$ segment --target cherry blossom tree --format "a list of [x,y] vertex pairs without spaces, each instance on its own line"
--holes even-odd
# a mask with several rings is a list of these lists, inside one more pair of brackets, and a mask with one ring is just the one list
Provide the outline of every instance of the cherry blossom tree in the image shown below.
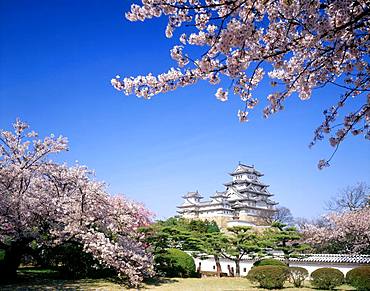
[[127,280],[134,285],[140,282],[144,276],[150,275],[152,271],[152,258],[142,240],[142,234],[138,233],[138,228],[149,223],[152,215],[144,206],[128,199],[121,195],[111,196],[107,193],[105,183],[94,180],[92,171],[81,165],[69,167],[65,164],[59,164],[49,159],[50,154],[59,153],[68,149],[67,138],[50,136],[40,140],[36,132],[29,131],[26,123],[17,120],[13,125],[14,132],[2,130],[0,136],[0,248],[5,250],[5,257],[0,268],[0,274],[8,278],[14,276],[23,255],[28,253],[31,243],[39,248],[58,245],[67,242],[78,242],[82,244],[85,252],[90,254],[103,266],[116,270],[118,276]]
[[[200,80],[205,80],[214,85],[218,84],[224,79],[230,79],[230,85],[225,88],[219,87],[216,92],[216,98],[223,102],[228,100],[230,94],[238,95],[245,105],[238,113],[239,121],[244,122],[248,120],[248,111],[256,106],[260,99],[252,95],[253,91],[264,78],[268,78],[272,87],[271,93],[267,96],[268,104],[263,110],[264,118],[283,109],[285,100],[296,93],[302,101],[311,98],[313,90],[330,84],[337,87],[342,93],[334,104],[324,112],[323,122],[316,130],[310,146],[330,134],[329,142],[334,148],[334,154],[343,140],[350,134],[355,135],[362,134],[370,140],[369,124],[370,120],[370,78],[369,51],[370,9],[369,2],[365,0],[322,0],[302,1],[280,0],[276,1],[246,0],[141,0],[141,5],[132,4],[130,11],[126,13],[126,18],[131,21],[140,21],[163,16],[169,19],[165,32],[167,38],[178,37],[180,42],[170,50],[171,58],[176,61],[177,67],[156,76],[151,75],[121,78],[117,76],[110,81],[114,87],[128,95],[132,94],[148,99],[155,95],[196,83]],[[332,155],[329,159],[319,161],[319,169],[329,165]],[[358,108],[351,111],[344,108],[346,104]],[[199,55],[190,55],[189,51],[198,51]],[[341,121],[337,121],[340,112],[343,117]],[[192,46],[199,47],[199,50],[193,50]],[[176,29],[182,30],[176,35]]]
[[302,228],[305,240],[319,251],[323,252],[357,254],[370,254],[370,207],[365,207],[363,209],[341,213],[332,213],[326,216],[325,223],[321,223],[321,225],[310,224],[306,225]]

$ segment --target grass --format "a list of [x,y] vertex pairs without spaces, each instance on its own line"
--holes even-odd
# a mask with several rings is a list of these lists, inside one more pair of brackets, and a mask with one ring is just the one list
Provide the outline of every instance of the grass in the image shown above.
[[[186,279],[180,278],[174,278],[175,282],[165,283],[155,287],[146,285],[144,287],[148,289],[169,290],[176,290],[183,291],[181,290],[192,291],[231,291],[262,290],[266,291],[266,289],[257,288],[255,284],[250,283],[247,279],[243,278],[229,278],[225,277],[221,278],[209,277],[200,279],[196,278],[190,278]],[[309,282],[306,282],[305,287],[301,288],[295,288],[289,283],[285,285],[286,289],[281,289],[288,291],[306,291],[315,290],[309,287]],[[355,289],[347,285],[343,285],[336,290],[353,290]]]
[[42,274],[43,278],[45,276],[51,276],[60,274],[57,272],[59,271],[49,269],[33,267],[25,267],[21,268],[20,272],[17,272],[22,276],[28,276],[32,277],[33,276],[37,276]]
[[[92,279],[70,280],[63,280],[52,278],[54,274],[49,270],[37,270],[25,269],[20,272],[21,276],[19,282],[5,285],[0,285],[0,290],[6,291],[15,290],[23,291],[30,290],[113,290],[126,290],[123,286],[109,279]],[[172,278],[146,281],[139,289],[130,289],[133,290],[143,290],[186,291],[232,291],[261,290],[244,278],[218,278],[211,277],[207,278],[189,278],[185,279],[181,278]],[[306,282],[304,288],[295,288],[290,284],[286,284],[287,289],[282,289],[288,291],[308,291],[313,289],[309,288],[309,282]],[[355,290],[346,285],[343,285],[336,290]]]

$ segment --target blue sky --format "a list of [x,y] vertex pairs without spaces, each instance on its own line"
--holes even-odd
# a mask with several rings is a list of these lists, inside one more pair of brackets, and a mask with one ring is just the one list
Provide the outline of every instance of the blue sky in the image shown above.
[[[331,155],[332,149],[325,140],[310,150],[307,146],[321,120],[323,109],[335,102],[339,94],[337,88],[327,88],[317,91],[309,101],[303,102],[294,97],[286,102],[286,110],[267,120],[262,118],[262,104],[251,114],[249,124],[239,124],[235,113],[243,106],[236,96],[228,102],[222,104],[213,97],[216,89],[204,82],[156,97],[149,101],[123,95],[111,88],[110,79],[117,74],[124,76],[162,72],[175,65],[169,57],[169,50],[175,42],[164,37],[165,20],[159,19],[143,23],[132,23],[124,19],[124,12],[128,10],[130,1],[74,1],[70,0],[40,1],[0,1],[0,128],[8,128],[18,116],[43,135],[51,133],[67,136],[70,141],[70,151],[57,158],[72,164],[77,160],[95,170],[98,178],[107,182],[112,193],[124,193],[129,197],[143,202],[161,218],[174,214],[183,194],[197,189],[206,197],[223,188],[223,183],[230,181],[227,173],[233,170],[239,161],[253,165],[265,174],[263,181],[268,184],[277,201],[290,208],[295,216],[312,217],[323,212],[324,202],[341,188],[359,181],[370,182],[369,144],[361,137],[353,137],[344,142],[334,159],[332,166],[322,171],[317,170],[317,160]],[[261,86],[255,93],[263,100],[267,94],[267,86]]]

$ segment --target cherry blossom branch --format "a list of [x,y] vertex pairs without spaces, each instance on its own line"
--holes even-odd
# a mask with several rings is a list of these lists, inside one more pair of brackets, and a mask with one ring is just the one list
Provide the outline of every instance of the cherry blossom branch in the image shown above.
[[[369,82],[364,82],[361,86],[357,86],[370,71],[367,59],[369,55],[369,34],[370,12],[369,3],[362,0],[347,3],[341,0],[308,1],[292,2],[248,0],[232,1],[201,0],[185,2],[178,0],[169,1],[145,0],[141,6],[134,4],[125,16],[131,21],[143,20],[164,15],[169,18],[165,36],[172,37],[175,29],[180,29],[183,25],[193,29],[190,35],[181,34],[180,39],[182,46],[175,46],[171,52],[171,56],[178,64],[179,69],[171,69],[166,73],[155,76],[151,75],[132,78],[115,78],[111,81],[113,86],[128,95],[133,94],[148,99],[157,94],[194,84],[199,80],[206,80],[214,85],[219,83],[222,75],[232,79],[231,86],[226,92],[221,87],[216,90],[216,98],[221,101],[227,101],[229,90],[239,96],[246,106],[243,111],[238,111],[239,121],[247,121],[247,108],[252,109],[259,100],[252,97],[252,91],[264,77],[264,72],[260,66],[263,61],[272,67],[266,66],[267,75],[272,81],[272,86],[279,84],[286,85],[282,93],[275,89],[268,96],[269,105],[263,111],[264,117],[283,109],[283,101],[296,92],[303,101],[310,98],[313,90],[329,84],[337,85],[341,75],[347,75],[343,84],[339,84],[341,89],[358,88],[352,95],[358,96],[360,92],[369,92]],[[192,58],[183,52],[189,46],[208,47],[201,55],[200,59]],[[246,77],[248,70],[255,61],[256,65],[250,78]],[[363,126],[365,138],[369,137],[368,126]],[[185,67],[190,61],[195,64],[195,68]],[[336,118],[330,118],[325,121],[330,124]],[[360,117],[366,119],[367,114]],[[356,75],[350,75],[356,70]]]

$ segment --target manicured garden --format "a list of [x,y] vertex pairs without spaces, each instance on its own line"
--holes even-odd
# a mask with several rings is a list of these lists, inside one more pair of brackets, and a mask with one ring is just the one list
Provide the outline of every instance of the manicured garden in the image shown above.
[[[66,289],[81,290],[122,290],[123,286],[113,280],[107,279],[91,279],[69,280],[64,280],[52,277],[56,275],[45,270],[32,270],[28,269],[22,270],[19,272],[22,278],[19,282],[11,284],[1,285],[0,289],[5,291],[16,290],[62,290]],[[164,290],[209,291],[234,290],[232,291],[259,290],[263,290],[245,278],[232,278],[228,277],[224,278],[206,277],[208,278],[166,278],[148,281],[144,282],[139,289],[158,290]],[[312,290],[310,283],[307,280],[302,288],[297,288],[288,282],[283,286],[289,288],[290,291],[297,290],[305,291]],[[348,285],[347,285],[341,285],[335,290],[356,290]]]
[[[139,289],[178,290],[185,290],[190,291],[203,290],[256,290],[277,289],[300,290],[304,291],[309,290],[353,290],[366,291],[370,290],[370,266],[364,266],[356,268],[348,272],[345,277],[339,270],[331,268],[324,268],[318,269],[312,273],[309,279],[307,269],[276,264],[272,259],[259,261],[250,271],[246,277],[215,277],[216,272],[201,272],[201,279],[199,273],[194,272],[194,266],[187,261],[186,253],[181,254],[181,250],[168,253],[167,256],[168,270],[163,269],[163,271],[172,277],[162,277],[148,278],[141,283],[138,287]],[[18,271],[17,280],[6,284],[0,285],[0,290],[67,290],[71,289],[76,290],[136,290],[124,285],[115,277],[72,279],[67,279],[62,272],[55,270],[43,268],[29,267],[21,267]]]

